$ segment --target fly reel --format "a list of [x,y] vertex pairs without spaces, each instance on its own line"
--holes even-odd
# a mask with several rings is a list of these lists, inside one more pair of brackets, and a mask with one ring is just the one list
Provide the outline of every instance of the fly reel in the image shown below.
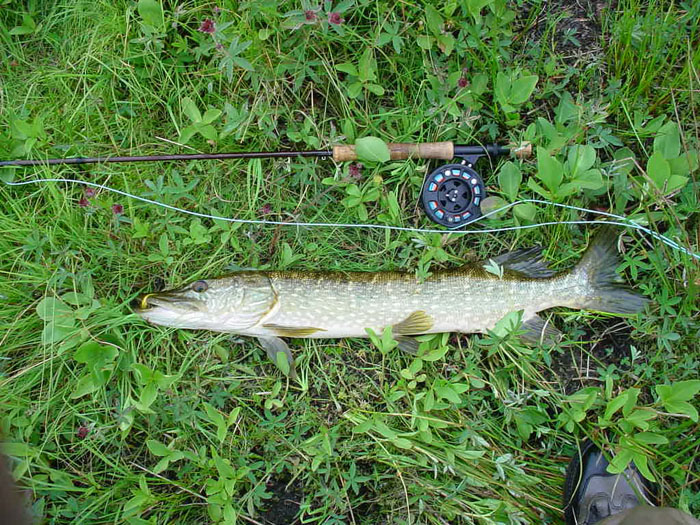
[[[447,228],[454,229],[462,227],[481,216],[481,204],[486,197],[486,191],[483,179],[474,168],[475,163],[482,157],[486,156],[493,157],[507,154],[512,151],[508,148],[494,144],[486,146],[470,146],[454,145],[454,156],[462,159],[461,162],[442,165],[436,168],[426,177],[421,194],[421,204],[427,216],[434,222]],[[514,151],[515,155],[519,157],[528,157],[531,151],[529,144]]]

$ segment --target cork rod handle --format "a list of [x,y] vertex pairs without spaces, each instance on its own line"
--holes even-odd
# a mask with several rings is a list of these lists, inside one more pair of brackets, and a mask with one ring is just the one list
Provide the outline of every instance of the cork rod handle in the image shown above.
[[[435,142],[433,143],[390,143],[386,145],[389,147],[391,160],[402,160],[410,158],[451,160],[454,156],[454,144],[451,142]],[[352,161],[357,160],[357,155],[354,145],[339,145],[333,147],[333,160],[337,162]]]

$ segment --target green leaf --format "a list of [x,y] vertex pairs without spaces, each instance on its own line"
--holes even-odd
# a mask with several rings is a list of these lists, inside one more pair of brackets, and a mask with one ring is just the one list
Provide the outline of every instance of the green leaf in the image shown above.
[[679,156],[681,148],[679,128],[676,122],[671,121],[663,125],[658,131],[653,144],[654,153],[659,153],[664,159],[668,160],[673,159]]
[[426,26],[433,35],[438,36],[442,34],[442,28],[444,23],[444,19],[441,15],[432,5],[428,4],[426,7]]
[[510,90],[509,103],[515,105],[520,105],[524,103],[529,99],[535,88],[538,81],[538,75],[532,75],[530,76],[524,76],[519,78],[512,83]]
[[464,0],[466,6],[469,13],[474,19],[477,24],[481,24],[481,10],[485,7],[492,4],[495,0]]
[[2,442],[0,445],[0,449],[5,455],[19,458],[22,457],[34,456],[38,454],[37,450],[29,444],[21,442]]
[[573,185],[579,189],[598,190],[604,186],[604,182],[600,170],[596,169],[591,169],[579,174],[572,182]]
[[522,175],[518,166],[509,160],[501,168],[498,175],[498,182],[501,189],[511,201],[516,200],[521,182],[522,182]]
[[648,464],[648,459],[645,455],[641,453],[635,452],[633,455],[633,460],[642,475],[647,479],[652,482],[656,482],[656,479],[653,475],[649,469]]
[[221,110],[211,108],[213,109],[208,109],[205,113],[202,118],[202,122],[206,124],[210,124],[217,119],[218,119],[222,112]]
[[677,413],[687,415],[696,423],[698,420],[698,413],[696,408],[691,404],[687,402],[694,398],[700,390],[700,380],[689,380],[676,383],[672,385],[657,385],[655,388],[658,395],[666,410],[672,413]]
[[511,82],[509,77],[503,72],[499,71],[496,78],[495,84],[494,95],[496,100],[502,105],[508,104],[509,100]]
[[651,410],[637,409],[632,412],[623,419],[628,422],[642,430],[647,430],[650,426],[648,420],[656,418],[656,413]]
[[442,34],[437,37],[437,42],[440,49],[446,56],[450,55],[454,49],[456,42],[455,38],[451,34]]
[[538,169],[537,176],[551,192],[556,193],[563,179],[563,166],[558,160],[549,155],[549,153],[544,148],[538,147],[537,151]]
[[596,158],[596,151],[591,145],[574,145],[569,148],[567,164],[568,171],[572,176],[574,178],[590,169],[594,165]]
[[494,327],[489,331],[499,337],[503,337],[515,331],[520,326],[522,315],[520,311],[516,311],[508,313],[495,323]]
[[548,191],[536,182],[535,182],[533,178],[528,178],[527,183],[528,188],[539,194],[547,199],[553,199],[552,193]]
[[205,125],[198,128],[198,132],[205,138],[208,140],[217,140],[217,131],[213,126],[209,125]]
[[411,449],[412,447],[412,442],[407,439],[399,437],[397,438],[391,440],[391,441],[397,448],[406,449]]
[[351,98],[357,98],[361,93],[363,88],[363,84],[360,82],[354,82],[348,86],[348,96]]
[[73,358],[78,362],[83,363],[89,367],[99,369],[112,362],[117,356],[119,352],[116,348],[112,346],[102,345],[95,341],[89,341],[82,344],[76,351]]
[[17,168],[13,167],[2,167],[0,170],[0,181],[7,183],[13,181],[15,177],[16,171]]
[[59,325],[53,322],[46,322],[42,332],[42,344],[47,345],[62,341],[74,333],[74,327]]
[[342,63],[335,66],[337,70],[348,74],[354,76],[358,76],[358,72],[356,67],[353,64],[349,63]]
[[537,208],[534,204],[530,203],[521,203],[514,206],[513,211],[514,215],[519,219],[525,222],[533,222],[537,212]]
[[364,86],[368,91],[369,91],[378,96],[382,96],[385,92],[384,88],[377,84],[369,83]]
[[604,419],[609,421],[615,413],[623,407],[627,402],[630,392],[626,391],[609,401],[606,408],[604,415]]
[[358,78],[362,83],[376,80],[376,62],[374,58],[373,50],[371,47],[367,47],[360,57],[357,68],[358,72]]
[[368,136],[369,137],[360,138],[355,141],[356,153],[359,160],[366,162],[385,162],[390,160],[390,152],[386,143],[378,137]]
[[[190,140],[197,132],[197,128],[194,124],[181,130],[179,141],[183,144],[187,144]],[[165,235],[167,234],[162,234]]]
[[157,474],[167,469],[170,463],[171,459],[168,455],[159,461],[158,462],[153,468],[153,472]]
[[161,4],[155,0],[139,0],[137,7],[140,16],[141,16],[145,23],[156,28],[162,28],[164,24],[164,16]]
[[182,101],[182,107],[183,111],[194,124],[202,122],[202,116],[199,110],[193,100],[189,97],[185,97]]
[[652,432],[641,432],[634,435],[635,440],[648,445],[656,445],[667,444],[669,443],[668,439],[664,436],[660,434]]
[[148,409],[157,398],[158,390],[157,386],[153,383],[148,383],[143,389],[139,397],[139,403],[144,409]]
[[635,408],[640,391],[640,389],[632,387],[627,390],[628,394],[627,401],[623,407],[623,415],[625,418],[630,415],[633,409]]
[[285,352],[277,352],[275,356],[276,360],[275,364],[283,373],[287,377],[289,377],[290,371],[290,364],[287,356]]
[[162,457],[170,455],[172,451],[164,444],[156,440],[147,440],[146,444],[148,448],[153,455]]
[[461,404],[461,399],[457,392],[456,392],[448,385],[443,386],[437,386],[434,388],[435,392],[439,397],[455,404]]
[[154,376],[154,372],[150,369],[144,365],[139,363],[134,363],[131,368],[136,371],[138,375],[139,382],[143,385],[145,385],[153,382]]
[[247,71],[253,71],[254,69],[253,65],[245,58],[240,56],[234,56],[233,58],[232,56],[232,61],[238,66]]
[[425,50],[430,50],[432,46],[432,41],[433,41],[432,37],[426,35],[422,35],[417,37],[416,41],[419,47]]
[[623,472],[629,464],[633,457],[633,451],[626,448],[624,448],[615,455],[607,468],[607,471],[612,474],[618,474]]
[[614,161],[612,175],[624,174],[625,176],[631,172],[635,165],[634,161],[636,157],[633,151],[628,148],[622,148],[615,151],[613,155]]
[[73,327],[75,323],[74,314],[74,310],[61,300],[53,297],[46,297],[40,301],[36,308],[37,315],[46,322],[52,322],[58,326]]
[[76,399],[93,392],[99,389],[102,385],[96,381],[94,375],[90,373],[84,376],[79,380],[75,386],[71,395],[71,399]]
[[422,359],[425,361],[432,362],[440,360],[445,356],[449,349],[449,346],[443,345],[437,349],[430,352],[422,356]]
[[652,155],[648,160],[647,165],[647,174],[657,187],[663,191],[665,188],[665,184],[669,178],[671,173],[670,169],[670,165],[666,159],[664,158],[662,154],[657,152]]
[[490,219],[496,219],[502,216],[506,212],[505,210],[495,213],[491,213],[504,207],[508,204],[505,200],[498,196],[491,195],[482,201],[481,206],[482,213],[485,215],[489,214],[488,217]]

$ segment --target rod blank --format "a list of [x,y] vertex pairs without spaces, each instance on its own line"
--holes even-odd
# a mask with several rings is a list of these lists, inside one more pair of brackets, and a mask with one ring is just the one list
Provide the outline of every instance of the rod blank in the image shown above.
[[0,161],[0,166],[30,166],[53,165],[73,165],[103,163],[117,163],[171,161],[202,160],[220,160],[250,158],[278,158],[301,157],[331,157],[333,152],[329,150],[313,150],[315,151],[263,152],[248,152],[205,154],[184,154],[162,155],[130,156],[100,157],[26,160],[18,160]]
[[[330,157],[337,162],[358,160],[355,145],[339,145],[330,150],[255,152],[218,153],[214,154],[183,154],[161,155],[94,157],[63,158],[27,160],[12,160],[0,161],[0,167],[7,166],[77,165],[101,163],[120,163],[199,160],[220,160],[256,158]],[[455,145],[451,142],[437,142],[433,143],[392,143],[388,144],[392,161],[412,158],[419,159],[433,159],[452,160],[455,156],[470,155],[500,155],[512,152],[516,157],[525,158],[531,155],[531,145],[527,143],[511,147],[506,147],[497,145],[479,146]]]

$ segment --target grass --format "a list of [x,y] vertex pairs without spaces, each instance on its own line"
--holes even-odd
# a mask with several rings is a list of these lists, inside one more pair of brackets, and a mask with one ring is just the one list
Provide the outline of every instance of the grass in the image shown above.
[[[228,335],[168,330],[144,325],[127,306],[139,292],[239,269],[416,270],[419,276],[539,242],[555,269],[571,267],[595,228],[562,224],[514,232],[468,236],[246,225],[196,219],[102,191],[92,196],[80,185],[0,186],[0,417],[0,429],[15,477],[30,491],[34,516],[52,523],[205,523],[561,523],[563,472],[584,436],[604,446],[621,468],[632,458],[660,482],[661,503],[699,514],[697,450],[698,266],[695,260],[640,234],[625,234],[622,275],[653,302],[642,315],[630,319],[561,309],[551,317],[566,339],[554,348],[529,348],[510,335],[431,338],[422,357],[380,351],[367,340],[294,340],[301,380],[288,382],[254,341]],[[168,2],[85,0],[46,2],[0,1],[0,149],[2,158],[326,147],[372,134],[388,141],[531,141],[542,149],[537,158],[512,164],[479,165],[491,193],[506,201],[532,197],[624,213],[698,251],[698,225],[698,4],[628,0],[597,11],[595,4],[529,1],[449,2],[438,11],[430,3],[354,2],[307,4],[292,2],[220,2]],[[94,181],[180,207],[226,216],[294,221],[365,222],[430,227],[416,204],[428,163],[417,161],[362,166],[359,178],[328,160],[295,159],[3,170],[3,181],[57,176]],[[493,226],[595,218],[538,204],[490,221]],[[578,171],[568,157],[593,153],[593,163]],[[191,105],[210,113],[212,130],[197,120]],[[215,21],[215,34],[198,31],[206,18]],[[328,24],[331,12],[339,12],[342,24]]]

